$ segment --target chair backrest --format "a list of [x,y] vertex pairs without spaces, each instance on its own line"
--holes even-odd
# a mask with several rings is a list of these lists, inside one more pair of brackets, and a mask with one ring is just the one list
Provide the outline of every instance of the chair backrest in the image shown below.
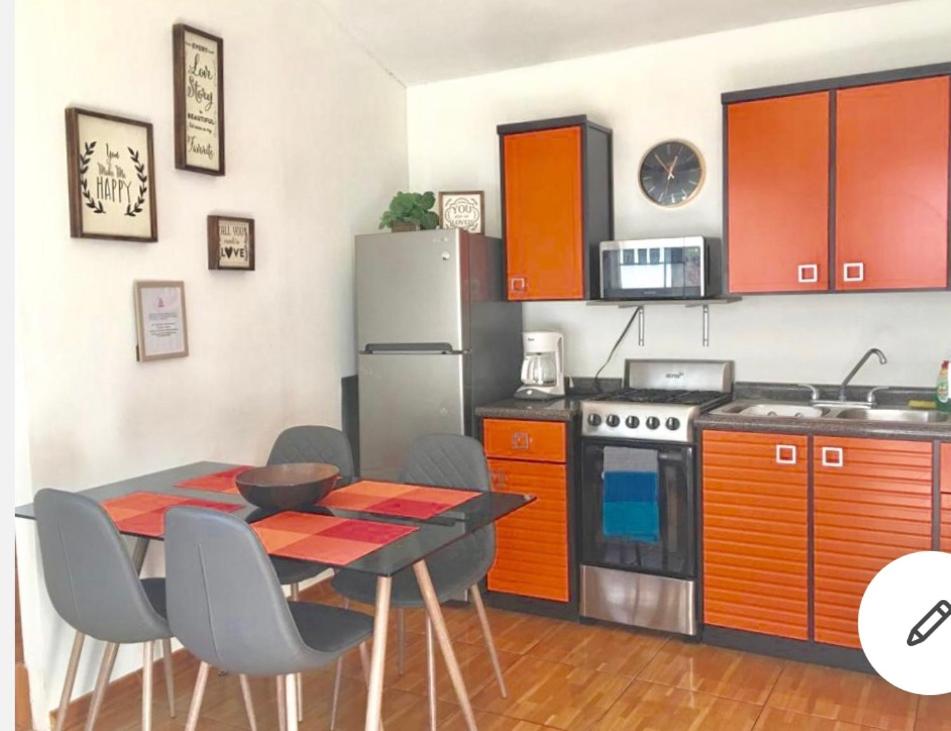
[[303,425],[285,429],[277,438],[270,453],[267,463],[271,465],[298,462],[321,462],[335,465],[339,468],[341,475],[341,483],[347,483],[353,480],[355,470],[351,446],[347,437],[342,431],[331,427]]
[[[469,436],[443,434],[421,436],[416,439],[410,450],[400,475],[401,482],[422,485],[461,488],[486,492],[491,490],[491,479],[482,444]],[[495,557],[495,530],[493,524],[448,547],[431,558],[430,562],[437,560],[444,552],[448,560],[459,561],[459,554],[463,555],[468,563],[488,571]]]
[[78,631],[104,641],[124,643],[151,640],[169,636],[167,622],[154,608],[146,595],[124,542],[111,519],[99,503],[83,495],[52,489],[43,489],[37,493],[34,503],[45,583],[53,605],[62,618]]
[[166,577],[168,618],[173,633],[189,651],[220,670],[253,675],[276,675],[294,672],[302,656],[310,652],[303,642],[270,561],[257,537],[244,521],[225,513],[198,508],[183,507],[170,510],[166,517]]

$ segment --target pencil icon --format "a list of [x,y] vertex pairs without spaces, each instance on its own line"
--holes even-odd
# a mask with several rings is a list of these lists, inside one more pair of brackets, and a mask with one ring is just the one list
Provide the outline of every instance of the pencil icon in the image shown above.
[[915,646],[922,643],[944,622],[951,616],[951,603],[945,600],[940,600],[917,622],[911,630],[908,636],[907,643],[910,646]]

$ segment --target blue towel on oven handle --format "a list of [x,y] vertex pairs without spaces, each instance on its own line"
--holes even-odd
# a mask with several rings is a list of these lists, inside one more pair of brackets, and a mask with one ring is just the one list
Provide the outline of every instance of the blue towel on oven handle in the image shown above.
[[613,447],[604,447],[602,531],[605,538],[616,538],[648,543],[659,543],[660,537],[658,491],[659,483],[657,453],[653,450]]

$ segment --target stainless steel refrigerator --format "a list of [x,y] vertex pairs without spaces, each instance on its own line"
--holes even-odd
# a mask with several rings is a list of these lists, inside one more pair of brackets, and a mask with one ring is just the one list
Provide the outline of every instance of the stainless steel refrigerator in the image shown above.
[[418,436],[435,433],[474,434],[476,406],[511,396],[519,384],[522,321],[520,303],[505,301],[502,241],[455,230],[440,230],[357,236],[356,240],[356,308],[357,314],[360,475],[371,478],[395,480],[411,444]]

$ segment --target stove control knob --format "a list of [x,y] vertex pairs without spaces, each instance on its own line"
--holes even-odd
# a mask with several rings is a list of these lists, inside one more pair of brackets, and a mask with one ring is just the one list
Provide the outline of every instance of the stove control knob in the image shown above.
[[606,417],[606,425],[613,428],[616,427],[620,424],[620,419],[616,414],[611,414]]
[[680,420],[675,417],[670,417],[666,420],[665,424],[668,430],[675,431],[680,427]]
[[652,416],[647,418],[646,423],[647,427],[652,430],[656,430],[660,425],[660,420],[656,417]]
[[587,420],[590,425],[596,427],[600,425],[602,420],[600,415],[596,414],[597,413],[593,413],[589,415]]
[[640,419],[636,416],[628,416],[625,420],[625,424],[628,428],[633,429],[637,429],[640,423]]

